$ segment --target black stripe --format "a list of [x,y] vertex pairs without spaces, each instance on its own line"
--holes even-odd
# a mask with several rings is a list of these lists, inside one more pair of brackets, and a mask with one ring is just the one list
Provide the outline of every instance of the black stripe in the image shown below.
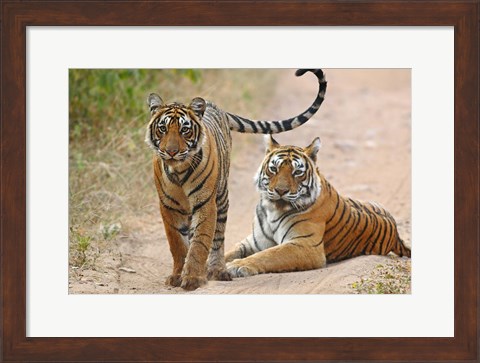
[[[217,215],[227,214],[228,211],[228,207],[230,206],[226,205],[224,207],[220,208],[217,211]],[[218,208],[218,206],[216,207]]]
[[[300,124],[304,124],[309,118],[307,118],[307,117],[303,115],[299,115],[298,117],[297,115],[297,118],[300,123]],[[311,108],[306,112],[312,112],[312,114],[315,110],[312,108]]]
[[216,251],[220,250],[223,246],[223,243],[221,243],[217,245],[214,244],[211,248],[212,251]]
[[261,251],[261,248],[259,246],[254,234],[252,234],[253,239],[255,247],[260,251]]
[[381,223],[382,221],[380,217],[377,217],[377,228],[376,232],[372,238],[372,242],[370,246],[369,245],[368,253],[371,253],[376,246],[377,246],[378,238],[382,232],[383,230],[383,223]]
[[192,166],[194,167],[189,167],[189,169],[187,173],[180,183],[182,185],[187,181],[195,170],[196,167],[200,164],[203,159],[203,151],[201,148],[198,153],[194,155],[198,155],[200,156],[199,158],[195,156],[194,157],[194,163]]
[[245,245],[243,244],[241,244],[240,247],[240,256],[241,258],[246,257],[246,249],[247,249]]
[[163,178],[159,177],[157,177],[158,182],[159,180],[159,185],[160,189],[164,195],[167,199],[175,204],[175,205],[180,206],[180,203],[179,203],[171,196],[165,191],[163,186],[162,183]]
[[265,122],[265,127],[267,132],[265,133],[269,134],[272,134],[271,125],[269,122]]
[[[210,252],[209,249],[204,242],[198,239],[194,239],[196,240],[192,241],[192,244],[196,243],[197,245],[197,243],[204,247],[206,250],[208,254]],[[190,257],[194,256],[192,255],[188,256]]]
[[306,238],[310,237],[314,235],[314,233],[310,233],[312,234],[304,235],[296,236],[292,238],[289,239],[291,240],[299,239],[302,238]]
[[194,189],[190,191],[188,195],[189,197],[193,194],[200,190],[204,185],[205,183],[209,178],[213,171],[215,165],[213,162],[210,170],[206,176]]
[[[386,217],[385,222],[385,229],[384,234],[382,238],[383,244],[382,242],[382,246],[380,250],[380,254],[383,255],[391,251],[387,251],[389,247],[390,242],[390,238],[391,234],[392,226],[389,220]],[[388,239],[386,238],[387,236],[387,230],[388,232]]]
[[[205,163],[205,165],[201,171],[191,180],[191,183],[195,182],[199,177],[203,175],[204,172],[208,166],[210,161],[210,153],[209,151],[208,157]],[[210,152],[210,148],[209,146],[209,150]]]
[[257,205],[256,212],[256,216],[260,226],[261,231],[264,236],[268,238],[268,237],[265,232],[262,219],[260,218],[259,207],[261,206]]
[[290,225],[286,232],[284,234],[281,240],[280,244],[282,244],[284,240],[288,234],[291,229],[296,225],[302,222],[304,222],[309,220],[311,219],[303,219],[296,221]]
[[216,191],[213,191],[208,198],[207,198],[203,201],[199,203],[193,207],[192,214],[194,214],[209,201],[210,201],[212,197],[215,192]]
[[381,236],[379,236],[379,244],[380,242],[379,250],[379,254],[382,255],[383,255],[382,250],[382,248],[388,241],[385,240],[385,236],[387,231],[388,223],[385,219],[382,218],[383,224],[383,228]]
[[237,116],[229,113],[227,114],[237,123],[238,127],[238,132],[244,133],[245,132],[245,128],[243,124],[238,118]]
[[257,123],[260,127],[262,130],[262,134],[269,134],[268,129],[266,125],[268,125],[268,123],[266,122],[261,121],[257,121]]
[[350,243],[347,250],[343,251],[338,255],[340,256],[344,255],[346,256],[350,256],[356,249],[358,245],[358,244],[362,242],[362,237],[370,223],[369,215],[363,212],[360,216],[360,219],[362,216],[365,217],[365,224],[361,232],[354,241],[355,242]]
[[243,121],[246,123],[252,128],[253,132],[253,133],[257,133],[258,131],[257,127],[253,121],[246,119],[242,118],[242,122]]
[[272,123],[276,126],[277,130],[277,132],[282,132],[284,131],[280,122],[278,121],[272,121]]
[[[333,238],[328,239],[330,240],[335,239],[340,232],[347,226],[352,216],[352,211],[350,211],[347,220],[338,227],[340,227],[339,229]],[[329,233],[329,232],[334,230],[339,224],[343,218],[344,213],[343,212],[340,220],[339,218],[339,220],[334,227],[330,228],[329,229],[325,231],[325,234]],[[344,212],[346,209],[346,202],[345,205]]]
[[174,208],[162,203],[163,207],[165,207],[165,208],[174,212],[176,212],[182,215],[187,215],[191,214],[185,211]]
[[163,162],[163,170],[165,171],[165,175],[166,175],[168,179],[172,184],[179,185],[178,181],[175,174],[170,173],[167,166],[166,167],[164,160]]
[[278,222],[277,228],[285,218],[294,214],[298,214],[296,213],[300,212],[294,209],[282,215],[278,218],[272,221],[272,224]]
[[368,237],[364,240],[363,253],[366,253],[369,246],[368,244],[373,236],[377,233],[378,221],[375,217],[376,216],[372,216],[372,219],[374,223],[374,227],[373,227],[372,231]]
[[[327,233],[332,230],[336,228],[338,225],[343,219],[343,217],[347,208],[347,203],[343,202],[343,208],[342,213],[339,219],[338,219],[336,224],[332,227],[325,231],[325,233]],[[327,220],[326,226],[328,226],[329,222],[332,220],[333,216],[329,220],[328,222]],[[334,216],[336,214],[335,212]],[[340,198],[339,199],[340,201]]]
[[361,215],[359,213],[357,220],[353,223],[345,234],[341,239],[342,240],[346,241],[345,242],[340,252],[336,253],[338,251],[338,247],[342,247],[340,246],[335,246],[337,247],[335,251],[332,251],[332,255],[336,254],[336,257],[338,257],[342,255],[345,251],[345,250],[351,246],[350,241],[346,240],[347,237],[351,231],[357,227],[361,219]]
[[293,130],[292,129],[292,119],[287,119],[289,120],[284,120],[282,121],[282,125],[285,131]]
[[324,243],[323,238],[321,241],[314,245],[313,246],[314,248],[318,247],[322,244]]
[[217,223],[226,223],[227,219],[227,217],[218,218],[217,216]]
[[338,193],[335,193],[337,197],[337,201],[334,212],[333,213],[331,217],[326,223],[326,225],[335,217],[338,207],[340,199],[340,197]]

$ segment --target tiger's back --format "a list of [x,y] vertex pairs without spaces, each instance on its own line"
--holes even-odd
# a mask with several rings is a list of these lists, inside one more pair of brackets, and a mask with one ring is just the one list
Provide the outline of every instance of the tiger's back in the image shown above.
[[406,249],[398,233],[396,222],[390,213],[380,205],[374,202],[362,202],[346,197],[341,196],[319,172],[325,196],[336,203],[325,223],[324,241],[326,258],[328,262],[335,262],[361,255],[386,255],[392,251],[399,256],[405,256],[410,257],[410,250]]

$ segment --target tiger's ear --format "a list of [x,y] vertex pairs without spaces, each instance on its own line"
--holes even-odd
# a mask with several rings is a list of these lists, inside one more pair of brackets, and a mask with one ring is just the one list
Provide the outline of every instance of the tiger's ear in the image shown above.
[[312,142],[312,143],[305,148],[304,147],[304,151],[310,159],[311,159],[315,162],[316,162],[317,156],[317,154],[321,146],[321,141],[319,137],[316,137]]
[[158,108],[160,108],[162,105],[163,107],[163,101],[160,97],[160,96],[154,93],[151,93],[148,97],[147,102],[151,115],[152,115],[157,112]]
[[206,102],[203,98],[197,97],[193,99],[188,107],[194,112],[197,116],[202,117],[205,111],[206,107]]
[[266,150],[266,154],[267,154],[276,148],[278,148],[280,145],[270,134],[265,136]]

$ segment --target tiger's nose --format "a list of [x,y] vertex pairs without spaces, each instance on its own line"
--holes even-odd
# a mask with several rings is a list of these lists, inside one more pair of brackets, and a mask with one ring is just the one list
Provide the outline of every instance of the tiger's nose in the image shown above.
[[178,149],[167,149],[166,152],[172,157],[173,157],[178,153]]
[[288,192],[290,190],[287,188],[275,188],[275,190],[279,196],[282,196]]

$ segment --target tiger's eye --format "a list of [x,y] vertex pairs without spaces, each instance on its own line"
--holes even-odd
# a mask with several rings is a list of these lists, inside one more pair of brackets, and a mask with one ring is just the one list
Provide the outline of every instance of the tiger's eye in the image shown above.
[[167,130],[165,126],[164,125],[160,125],[159,128],[160,132],[165,133]]
[[182,133],[187,133],[189,130],[189,128],[187,127],[182,127],[180,131]]
[[303,171],[298,169],[294,172],[295,177],[296,176],[300,176],[303,175]]
[[277,172],[277,168],[275,166],[271,165],[269,166],[269,170],[271,173],[275,173]]

